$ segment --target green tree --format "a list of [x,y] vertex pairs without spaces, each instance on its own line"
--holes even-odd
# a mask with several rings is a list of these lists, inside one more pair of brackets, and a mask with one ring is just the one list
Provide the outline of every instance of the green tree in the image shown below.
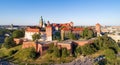
[[82,38],[88,39],[94,37],[94,32],[91,30],[87,28],[85,28],[80,34]]
[[30,52],[30,56],[28,56],[32,59],[35,59],[37,56],[35,49],[36,48],[32,48]]
[[58,47],[55,46],[54,48],[54,52],[53,53],[55,57],[60,57],[61,56],[60,53],[60,49],[59,51]]
[[24,31],[20,30],[15,30],[12,34],[13,38],[19,38],[24,37]]
[[82,51],[81,46],[77,46],[77,48],[75,50],[76,55],[78,55],[82,54]]
[[70,33],[69,34],[69,38],[72,40],[77,40],[76,36],[74,35],[76,34]]
[[49,44],[49,49],[48,47],[47,53],[51,53],[49,54],[53,53],[54,49],[54,43],[50,43],[52,44]]
[[59,40],[60,41],[61,40],[61,36],[59,30],[58,32],[54,32],[56,33],[51,36],[53,36],[53,40]]
[[67,49],[66,48],[62,48],[62,57],[65,57],[69,56],[69,53]]
[[102,36],[97,38],[94,42],[94,47],[98,50],[111,48],[112,49],[117,53],[119,47],[117,43],[111,38],[106,35],[104,35]]
[[92,30],[88,30],[88,34],[86,35],[88,35],[88,39],[94,37],[94,32]]
[[15,46],[16,45],[12,37],[6,37],[4,41],[4,44],[3,44],[5,48],[10,48]]
[[38,39],[40,39],[40,34],[36,34],[36,33],[32,35],[33,42],[34,41]]
[[96,50],[92,44],[87,44],[81,47],[82,53],[84,55],[89,55],[94,53],[95,51],[96,53]]

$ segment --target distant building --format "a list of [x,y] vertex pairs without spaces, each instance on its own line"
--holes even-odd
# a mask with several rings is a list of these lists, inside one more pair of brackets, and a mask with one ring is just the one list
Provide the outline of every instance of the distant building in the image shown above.
[[46,35],[47,41],[52,41],[52,26],[47,26],[46,29]]
[[101,34],[101,26],[98,22],[95,27],[96,33],[97,31],[97,36],[100,36]]
[[34,28],[31,27],[27,27],[25,30],[25,39],[30,40],[32,40],[32,35],[36,33],[37,34],[41,33],[40,32],[40,30],[41,29],[37,28],[32,27]]
[[3,43],[5,38],[5,36],[4,35],[0,35],[0,43]]
[[109,38],[110,37],[117,42],[119,42],[120,40],[120,35],[114,34],[108,34]]

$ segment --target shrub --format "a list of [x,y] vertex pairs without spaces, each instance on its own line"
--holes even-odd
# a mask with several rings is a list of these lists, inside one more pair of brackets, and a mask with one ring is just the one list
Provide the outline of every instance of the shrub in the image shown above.
[[30,52],[30,56],[29,57],[33,59],[35,59],[37,57],[36,52],[34,48],[32,48]]
[[16,53],[18,50],[13,50],[9,51],[9,56],[10,56]]
[[54,47],[54,52],[53,53],[55,57],[60,57],[61,56],[60,53],[60,49],[59,51],[58,47]]
[[66,48],[62,48],[62,57],[65,57],[69,56],[69,53],[67,49]]
[[24,37],[24,31],[20,30],[15,30],[12,35],[14,39],[15,38],[19,38]]
[[16,45],[12,37],[6,37],[4,41],[4,44],[3,44],[6,49],[7,47],[7,49],[15,46]]

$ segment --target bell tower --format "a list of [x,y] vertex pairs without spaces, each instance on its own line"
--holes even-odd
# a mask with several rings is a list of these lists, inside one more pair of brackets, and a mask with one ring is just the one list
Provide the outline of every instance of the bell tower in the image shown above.
[[97,33],[97,35],[98,37],[101,33],[101,25],[98,23],[97,23],[95,28]]
[[47,26],[46,29],[46,40],[48,41],[52,41],[52,26]]
[[43,25],[43,20],[42,15],[39,22],[39,27],[42,27]]

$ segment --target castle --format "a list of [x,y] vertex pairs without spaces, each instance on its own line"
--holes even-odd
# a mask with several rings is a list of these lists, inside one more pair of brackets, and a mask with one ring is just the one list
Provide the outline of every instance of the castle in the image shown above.
[[[38,26],[34,26],[28,27],[25,29],[25,35],[24,40],[18,39],[14,39],[16,42],[18,44],[22,42],[23,42],[22,44],[22,48],[26,48],[33,47],[37,50],[35,51],[41,54],[39,55],[42,55],[44,50],[47,50],[45,49],[49,48],[49,44],[51,43],[55,43],[53,44],[56,45],[61,48],[65,47],[66,48],[71,51],[72,51],[72,46],[73,44],[83,46],[83,45],[92,43],[94,39],[87,40],[81,41],[75,40],[77,41],[64,41],[65,40],[64,36],[66,36],[70,33],[72,33],[76,35],[76,37],[79,37],[79,34],[85,29],[82,27],[74,27],[74,23],[73,22],[65,23],[59,23],[61,24],[57,23],[50,23],[49,21],[46,23],[44,22],[42,16],[41,18]],[[101,32],[101,26],[98,22],[95,27],[95,29],[89,28],[91,30],[95,30],[93,31],[97,33],[97,36],[99,36]],[[32,39],[32,35],[35,34],[40,34],[41,38],[36,41],[33,41]],[[58,38],[58,35],[61,39],[62,40],[63,40],[62,42],[58,42],[54,41],[54,38]],[[56,34],[57,32],[57,36]],[[58,34],[59,32],[59,36]]]

